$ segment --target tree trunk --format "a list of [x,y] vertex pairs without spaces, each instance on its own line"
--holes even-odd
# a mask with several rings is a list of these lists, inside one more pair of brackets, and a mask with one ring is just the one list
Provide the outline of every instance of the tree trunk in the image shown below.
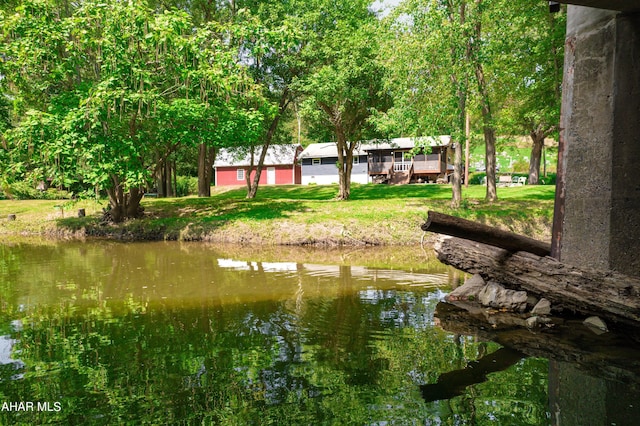
[[144,194],[143,189],[138,187],[139,188],[131,188],[129,192],[126,196],[125,209],[127,219],[128,218],[140,218],[143,214],[143,210],[140,205],[142,199]]
[[[263,170],[264,162],[269,146],[269,142],[265,141],[263,145],[258,163],[254,169],[253,154],[251,164],[249,168],[249,175],[248,179],[249,185],[248,192],[246,198],[251,199],[256,197],[258,188],[262,170]],[[250,176],[253,170],[255,170],[253,180],[251,180]]]
[[595,315],[615,321],[637,324],[640,319],[640,278],[628,276],[617,272],[573,267],[549,257],[542,257],[523,251],[512,253],[503,249],[480,243],[453,237],[441,237],[434,247],[439,260],[467,272],[480,275],[487,281],[492,280],[514,290],[524,290],[533,296],[548,298],[555,310],[559,307],[586,315]]
[[452,195],[451,208],[456,209],[460,207],[461,198],[462,198],[461,194],[462,166],[462,148],[461,143],[456,142],[454,150],[454,171],[452,179]]
[[486,200],[490,202],[497,200],[496,179],[496,150],[495,145],[496,143],[495,130],[492,123],[492,115],[487,92],[482,66],[481,64],[476,64],[476,72],[482,99],[481,101],[482,105],[483,130],[485,145],[486,184],[487,182],[486,196]]
[[173,185],[173,174],[174,172],[171,161],[167,159],[165,162],[165,171],[164,176],[166,184],[166,191],[165,195],[168,197],[175,197],[175,191]]
[[353,152],[357,143],[348,142],[344,133],[340,125],[337,125],[335,131],[337,139],[336,146],[337,144],[338,159],[339,191],[336,198],[339,200],[348,200],[350,197],[351,174],[353,165]]
[[155,179],[158,192],[158,197],[176,197],[175,187],[176,189],[176,166],[175,162],[167,158],[160,162],[155,173]]
[[[264,161],[269,147],[277,129],[280,120],[291,100],[289,97],[290,92],[287,87],[282,93],[280,98],[278,111],[274,117],[264,138],[260,159],[256,167],[253,182],[248,179],[248,192],[246,198],[253,199],[257,194],[260,177],[264,165]],[[253,161],[248,173],[250,177],[253,167]]]
[[[465,127],[467,92],[468,81],[466,75],[463,75],[461,80],[456,74],[452,74],[451,79],[452,83],[456,88],[458,100],[458,118],[457,127],[453,141],[454,147],[454,170],[451,182],[452,184],[452,195],[451,208],[455,209],[459,208],[462,197],[462,146],[460,142],[465,131]],[[457,22],[455,13],[451,3],[449,3],[449,21],[454,25],[465,26],[466,16],[466,4],[464,1],[459,4]],[[451,58],[453,59],[452,70],[456,67],[455,61],[457,60],[456,47],[451,47]],[[465,57],[465,61],[470,60],[470,43],[467,41]]]
[[165,175],[166,169],[164,165],[164,161],[158,164],[155,174],[155,178],[157,190],[157,197],[166,197],[166,182]]
[[467,110],[465,116],[465,152],[464,181],[464,185],[467,189],[469,185],[469,170],[470,148],[470,116]]
[[540,170],[542,152],[544,145],[545,137],[544,132],[538,130],[530,133],[530,136],[532,140],[532,148],[530,158],[528,183],[531,185],[535,185],[539,184]]
[[477,12],[475,27],[475,43],[472,44],[472,54],[480,97],[482,117],[483,119],[483,129],[485,144],[485,158],[487,189],[486,190],[486,200],[490,202],[497,200],[496,179],[496,159],[495,150],[496,141],[495,132],[488,90],[482,62],[479,54],[477,46],[481,39],[481,16],[482,0],[476,0]]
[[107,189],[107,193],[109,197],[110,207],[109,213],[111,222],[119,223],[127,219],[137,218],[143,216],[143,210],[140,205],[144,192],[142,188],[132,188],[129,192],[125,193],[117,177],[112,177],[113,187]]
[[198,168],[198,197],[211,197],[211,187],[213,171],[212,167],[215,160],[216,152],[215,147],[208,147],[203,143],[199,145]]

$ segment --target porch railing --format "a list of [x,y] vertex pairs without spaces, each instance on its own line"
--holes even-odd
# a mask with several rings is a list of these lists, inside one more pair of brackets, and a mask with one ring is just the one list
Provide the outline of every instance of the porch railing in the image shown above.
[[422,156],[423,159],[417,159],[415,158],[410,161],[402,162],[388,161],[377,161],[369,159],[368,163],[369,167],[369,174],[388,174],[392,171],[399,172],[409,171],[413,167],[415,173],[442,173],[445,169],[446,166],[441,155],[437,154],[430,154],[432,155]]
[[412,168],[412,163],[394,163],[393,167],[394,171],[398,172],[402,172],[410,170],[411,166]]

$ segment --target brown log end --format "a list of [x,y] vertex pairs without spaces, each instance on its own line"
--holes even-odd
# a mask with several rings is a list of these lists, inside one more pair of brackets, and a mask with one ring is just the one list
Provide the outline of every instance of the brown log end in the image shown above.
[[505,249],[511,252],[524,251],[532,253],[542,257],[550,255],[551,245],[531,238],[475,222],[429,210],[427,221],[420,227],[424,231],[428,231],[474,241]]

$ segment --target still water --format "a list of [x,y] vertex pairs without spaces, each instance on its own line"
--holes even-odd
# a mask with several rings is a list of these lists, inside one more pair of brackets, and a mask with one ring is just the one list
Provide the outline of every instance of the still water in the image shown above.
[[434,307],[462,277],[419,248],[329,251],[304,249],[227,247],[174,243],[147,243],[125,244],[106,242],[20,243],[0,245],[0,424],[145,424],[304,425],[327,424],[345,425],[480,424],[533,425],[549,424],[548,360],[517,355],[505,368],[454,392],[424,396],[443,374],[464,368],[470,362],[502,350],[498,344],[448,333],[434,323]]

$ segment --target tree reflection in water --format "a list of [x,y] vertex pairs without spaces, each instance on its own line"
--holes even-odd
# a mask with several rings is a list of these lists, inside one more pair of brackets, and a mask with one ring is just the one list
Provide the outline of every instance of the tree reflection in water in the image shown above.
[[[489,355],[500,349],[497,344],[478,343],[471,337],[456,337],[434,326],[433,313],[446,288],[447,267],[415,271],[355,266],[359,261],[350,254],[347,263],[276,262],[272,259],[236,257],[228,250],[170,244],[72,244],[0,246],[0,330],[12,352],[0,358],[1,401],[61,402],[61,411],[0,411],[1,424],[61,423],[66,424],[382,424],[487,423],[497,419],[511,419],[510,424],[541,424],[547,420],[547,360],[534,358],[524,359],[482,383],[472,385],[448,401],[424,402],[419,386],[437,382],[441,374],[461,368],[476,359],[485,345]],[[360,261],[366,266],[367,252]]]

